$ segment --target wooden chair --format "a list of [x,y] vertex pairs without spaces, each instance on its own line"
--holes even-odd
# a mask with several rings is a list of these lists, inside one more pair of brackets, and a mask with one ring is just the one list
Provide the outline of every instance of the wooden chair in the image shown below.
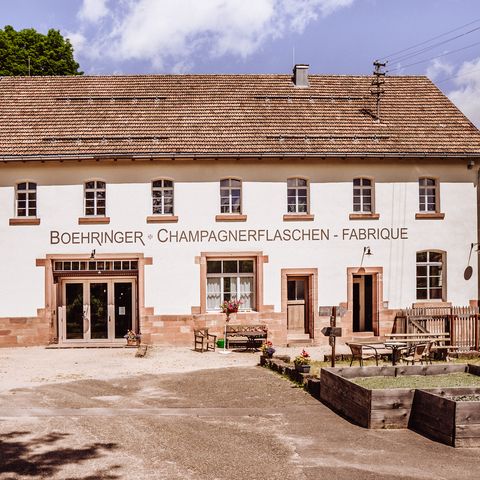
[[363,360],[367,360],[375,357],[376,364],[378,367],[378,355],[377,350],[375,347],[368,345],[364,345],[352,343],[348,343],[349,348],[350,347],[352,356],[350,366],[352,366],[354,360],[357,359],[359,360],[360,366],[363,366]]
[[432,364],[432,360],[434,352],[433,352],[432,348],[434,344],[434,342],[427,342],[426,347],[423,353],[423,358],[428,365],[428,363]]
[[203,329],[194,329],[194,350],[202,352],[212,350],[210,351],[215,351],[216,343],[217,336],[212,334],[208,334],[208,327]]
[[402,356],[402,360],[409,364],[410,361],[413,365],[417,362],[423,363],[425,350],[427,349],[427,344],[418,344],[411,347],[407,353]]

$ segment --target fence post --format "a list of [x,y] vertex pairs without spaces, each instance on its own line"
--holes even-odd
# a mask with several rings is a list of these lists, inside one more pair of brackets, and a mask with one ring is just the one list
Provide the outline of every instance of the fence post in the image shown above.
[[479,332],[480,316],[479,314],[475,314],[474,317],[475,321],[474,325],[475,343],[475,351],[479,351]]
[[450,331],[451,345],[453,346],[457,346],[456,343],[455,321],[455,316],[456,315],[448,315],[448,316],[450,323],[449,327]]

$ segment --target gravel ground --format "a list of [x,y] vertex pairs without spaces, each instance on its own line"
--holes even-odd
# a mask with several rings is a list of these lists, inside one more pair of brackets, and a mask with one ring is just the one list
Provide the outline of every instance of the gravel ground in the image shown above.
[[[14,388],[36,386],[44,384],[68,382],[66,381],[92,379],[105,380],[141,374],[156,374],[190,372],[199,370],[251,366],[258,365],[260,353],[242,352],[234,352],[228,355],[222,355],[219,351],[199,353],[187,348],[156,347],[150,347],[145,358],[134,358],[136,349],[106,349],[77,348],[67,349],[46,349],[42,347],[14,348],[0,348],[0,392]],[[313,359],[323,360],[324,355],[328,350],[328,346],[307,348]],[[278,348],[276,353],[289,355],[293,358],[301,352],[301,347],[295,348]]]

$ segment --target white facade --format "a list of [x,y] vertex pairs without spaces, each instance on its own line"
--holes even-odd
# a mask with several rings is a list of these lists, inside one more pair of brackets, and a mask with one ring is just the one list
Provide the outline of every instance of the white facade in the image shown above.
[[[446,301],[456,305],[467,305],[478,297],[477,258],[472,258],[473,277],[464,279],[471,243],[477,243],[477,210],[476,171],[467,169],[465,162],[455,160],[425,161],[410,161],[299,160],[228,161],[89,162],[9,163],[0,166],[0,249],[3,253],[1,284],[0,317],[35,317],[38,309],[45,308],[45,272],[35,262],[49,255],[89,254],[95,248],[96,255],[141,253],[152,258],[152,264],[145,267],[145,306],[152,307],[154,315],[190,315],[194,306],[200,305],[200,271],[196,258],[203,252],[260,252],[269,257],[263,268],[263,304],[272,305],[275,312],[281,311],[281,268],[318,268],[318,306],[347,303],[347,268],[359,267],[364,246],[370,246],[373,255],[364,259],[363,267],[383,267],[383,308],[398,309],[408,307],[416,302],[416,251],[439,250],[446,252]],[[147,224],[146,217],[152,214],[151,181],[157,178],[168,178],[174,180],[174,214],[179,217],[176,223]],[[98,178],[106,182],[107,214],[110,224],[80,225],[78,219],[84,216],[84,181]],[[248,217],[244,222],[222,222],[215,219],[220,212],[219,181],[227,176],[242,179],[242,213]],[[296,176],[308,179],[310,192],[310,214],[314,215],[314,221],[283,221],[287,206],[287,179]],[[41,225],[9,225],[9,219],[15,217],[15,185],[22,181],[37,182],[37,215]],[[352,220],[352,179],[361,176],[374,178],[375,212],[380,216],[378,220]],[[419,177],[438,178],[441,219],[415,219],[419,209]],[[140,232],[128,239],[131,243],[99,242],[95,238],[76,245],[83,232]],[[181,232],[192,232],[194,238],[196,230],[214,232],[211,241],[182,241]],[[244,241],[233,242],[221,241],[229,230],[255,230],[257,236],[245,234]],[[303,233],[305,240],[273,240],[277,229],[283,237],[285,228],[297,239],[303,232],[318,228],[317,233]],[[178,231],[178,242],[169,236]],[[365,238],[365,229],[370,229],[370,238]]]

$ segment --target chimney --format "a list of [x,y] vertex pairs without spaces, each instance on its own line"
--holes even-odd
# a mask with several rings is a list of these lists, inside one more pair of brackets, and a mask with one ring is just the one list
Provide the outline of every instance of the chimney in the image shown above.
[[293,69],[293,82],[295,87],[304,88],[309,88],[308,74],[309,64],[296,64]]

